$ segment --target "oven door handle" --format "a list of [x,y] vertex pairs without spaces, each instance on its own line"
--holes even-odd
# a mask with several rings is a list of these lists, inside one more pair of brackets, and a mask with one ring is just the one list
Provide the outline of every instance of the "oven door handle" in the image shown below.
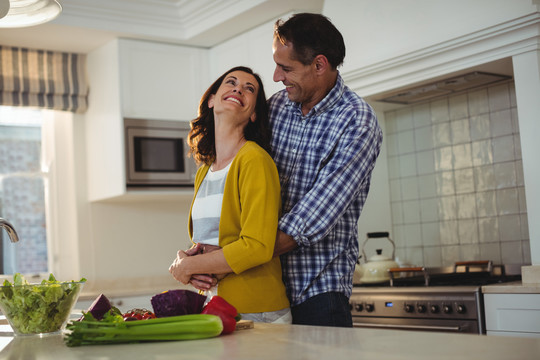
[[413,325],[409,325],[387,324],[382,324],[362,323],[354,322],[352,327],[365,327],[372,328],[389,329],[412,330],[450,331],[455,332],[462,332],[466,329],[460,326],[435,326]]

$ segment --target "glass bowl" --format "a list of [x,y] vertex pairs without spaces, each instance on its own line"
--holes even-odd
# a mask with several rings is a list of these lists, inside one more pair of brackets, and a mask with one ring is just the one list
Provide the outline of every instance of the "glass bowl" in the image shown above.
[[79,282],[72,281],[68,282],[58,282],[54,284],[35,284],[0,286],[0,310],[5,316],[16,335],[44,335],[61,333],[64,329],[69,318],[73,308],[77,301],[84,282]]

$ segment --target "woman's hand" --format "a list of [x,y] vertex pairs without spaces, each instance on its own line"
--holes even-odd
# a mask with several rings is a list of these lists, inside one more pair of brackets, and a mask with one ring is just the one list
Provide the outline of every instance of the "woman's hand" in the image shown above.
[[186,271],[186,265],[185,261],[189,256],[186,251],[179,250],[176,258],[170,266],[169,271],[176,280],[182,283],[187,285],[189,283],[192,274]]

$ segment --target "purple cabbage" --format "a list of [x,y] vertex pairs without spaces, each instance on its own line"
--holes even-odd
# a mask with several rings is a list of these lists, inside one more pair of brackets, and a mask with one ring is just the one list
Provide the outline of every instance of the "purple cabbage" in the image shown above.
[[151,302],[155,316],[158,317],[163,317],[201,313],[204,304],[207,297],[190,290],[170,290],[156,295],[151,298]]

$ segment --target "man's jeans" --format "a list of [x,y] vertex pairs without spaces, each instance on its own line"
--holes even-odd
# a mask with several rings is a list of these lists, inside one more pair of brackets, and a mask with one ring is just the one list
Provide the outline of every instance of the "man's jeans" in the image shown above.
[[352,317],[348,298],[344,294],[337,292],[327,292],[315,296],[298,305],[291,308],[293,320],[293,324],[326,326],[345,327],[352,327]]

